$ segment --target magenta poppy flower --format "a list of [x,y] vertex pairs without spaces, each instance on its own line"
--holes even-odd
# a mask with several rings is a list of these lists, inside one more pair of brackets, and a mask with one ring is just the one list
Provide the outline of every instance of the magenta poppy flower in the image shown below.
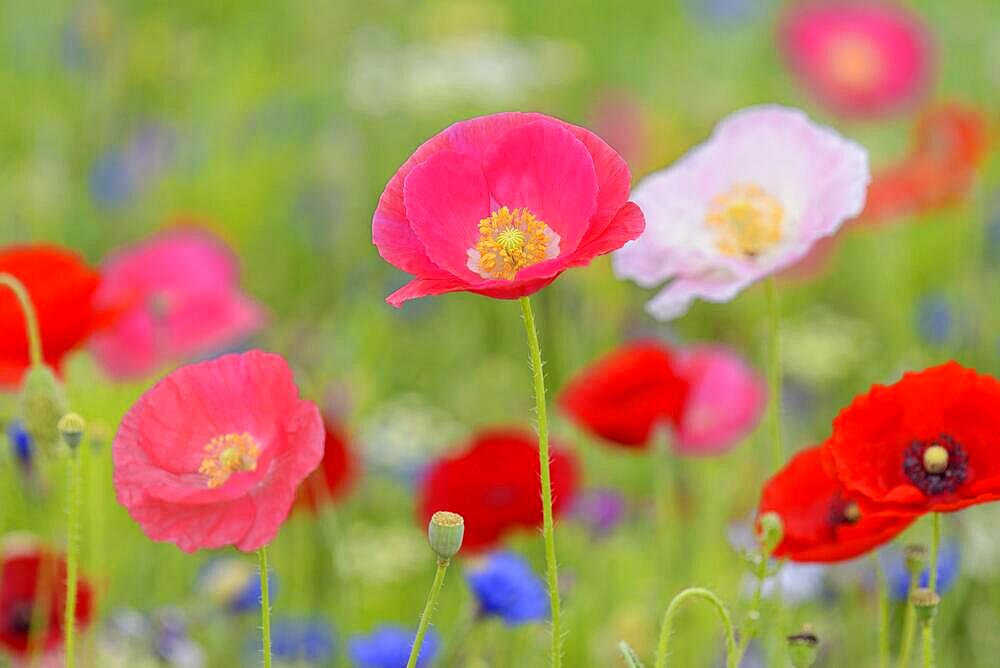
[[807,2],[793,5],[784,17],[780,29],[780,40],[786,60],[805,85],[836,112],[848,116],[873,116],[894,111],[918,100],[928,88],[933,57],[929,32],[919,17],[899,6],[885,2],[862,2],[849,0],[833,2]]
[[140,397],[125,415],[113,443],[114,481],[118,500],[152,540],[173,542],[186,552],[231,545],[249,552],[272,540],[292,507],[298,485],[320,464],[324,449],[324,427],[316,404],[300,399],[290,368],[281,356],[255,350],[182,367],[171,373]]
[[728,348],[712,345],[697,345],[679,350],[675,361],[677,373],[687,380],[688,386],[684,409],[676,427],[675,446],[680,453],[690,455],[714,455],[724,453],[737,444],[754,429],[766,404],[767,396],[766,383],[744,358]]
[[180,361],[219,350],[249,335],[262,324],[262,309],[239,289],[239,261],[224,243],[206,231],[192,227],[181,227],[160,234],[138,245],[122,249],[108,258],[102,268],[102,280],[94,298],[96,307],[118,314],[112,324],[92,337],[92,349],[102,367],[112,377],[125,379],[146,376],[166,363]]
[[628,200],[630,173],[623,159],[599,137],[584,129],[541,114],[509,112],[458,122],[424,143],[399,169],[383,191],[373,218],[373,242],[384,259],[415,278],[386,299],[393,307],[418,297],[465,290],[495,298],[512,299],[532,294],[552,282],[564,269],[588,264],[594,257],[613,251],[640,234],[645,226],[641,210]]

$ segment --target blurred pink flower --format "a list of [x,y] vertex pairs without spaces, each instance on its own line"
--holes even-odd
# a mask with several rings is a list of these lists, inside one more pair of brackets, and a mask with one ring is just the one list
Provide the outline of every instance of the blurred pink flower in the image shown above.
[[678,374],[688,380],[688,391],[683,412],[676,428],[674,446],[682,455],[717,455],[725,452],[737,444],[754,429],[766,404],[767,396],[766,383],[740,355],[725,347],[713,345],[697,345],[679,349],[675,361]]
[[874,116],[897,110],[919,100],[928,88],[933,62],[932,48],[928,30],[919,17],[902,7],[886,2],[859,2],[855,0],[830,2],[807,2],[794,5],[785,15],[779,28],[781,45],[789,65],[808,88],[837,113],[847,116]]
[[763,106],[741,110],[720,122],[709,141],[691,151],[673,165],[644,179],[632,194],[647,219],[644,233],[613,254],[616,275],[649,288],[673,279],[646,307],[658,319],[667,320],[682,316],[696,298],[717,302],[727,302],[749,285],[788,266],[805,256],[816,242],[835,233],[842,224],[862,211],[870,177],[867,152],[831,129],[813,124],[803,112],[777,106]]
[[260,306],[240,291],[238,281],[238,259],[223,242],[206,231],[193,227],[180,227],[157,235],[141,244],[119,250],[103,262],[101,283],[94,298],[95,305],[118,314],[112,325],[92,336],[91,346],[102,368],[113,377],[124,379],[141,377],[155,371],[162,365],[217,351],[246,337],[261,325],[263,316]]

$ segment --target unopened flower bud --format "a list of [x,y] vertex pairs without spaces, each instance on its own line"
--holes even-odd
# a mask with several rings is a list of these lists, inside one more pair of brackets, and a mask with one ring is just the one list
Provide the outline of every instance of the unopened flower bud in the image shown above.
[[75,450],[80,443],[82,439],[86,425],[84,420],[78,413],[66,413],[59,421],[57,425],[58,429],[63,441],[71,450]]
[[903,552],[906,568],[911,577],[919,577],[926,567],[928,556],[928,552],[925,546],[917,544],[910,544],[905,546]]
[[62,388],[51,369],[46,366],[38,366],[30,369],[24,374],[19,397],[18,412],[26,430],[40,447],[45,448],[53,447],[59,439],[58,421],[66,411],[65,399]]
[[914,590],[910,595],[910,601],[916,611],[917,619],[924,625],[930,623],[936,614],[940,601],[940,597],[929,589],[925,588]]
[[769,512],[762,515],[758,518],[758,527],[757,538],[762,552],[766,557],[770,557],[781,542],[783,538],[783,523],[781,518],[776,512]]
[[449,560],[458,552],[462,544],[464,533],[464,519],[460,514],[444,511],[438,511],[432,516],[428,528],[428,537],[431,548],[440,559]]
[[795,668],[810,668],[815,663],[818,654],[819,640],[818,636],[806,627],[799,633],[787,637],[787,644],[790,661]]

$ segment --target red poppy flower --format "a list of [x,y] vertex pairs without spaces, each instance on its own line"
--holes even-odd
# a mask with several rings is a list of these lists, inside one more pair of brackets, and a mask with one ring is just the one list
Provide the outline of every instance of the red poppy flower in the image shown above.
[[355,453],[351,450],[347,436],[341,425],[325,420],[325,442],[323,458],[318,468],[306,478],[299,487],[296,498],[295,507],[304,509],[315,514],[323,502],[336,503],[350,492],[357,478],[359,465]]
[[584,428],[613,443],[630,448],[646,449],[657,426],[670,426],[674,432],[671,444],[680,454],[697,455],[720,454],[737,442],[756,423],[765,401],[764,383],[742,358],[727,349],[716,346],[694,346],[674,352],[656,341],[636,341],[622,346],[585,369],[572,380],[559,398],[563,411]]
[[889,386],[875,385],[868,394],[857,397],[834,421],[834,433],[824,447],[839,479],[850,492],[857,494],[863,510],[910,513],[933,511],[954,511],[973,504],[1000,499],[1000,381],[950,362],[920,372],[908,373],[898,382]]
[[142,395],[124,417],[113,443],[114,481],[118,500],[152,540],[173,542],[186,552],[231,545],[247,552],[272,540],[291,509],[299,484],[318,466],[323,455],[324,435],[322,420],[316,404],[300,399],[291,370],[281,356],[253,350],[179,368]]
[[893,538],[911,524],[917,516],[899,516],[865,515],[836,478],[829,474],[824,465],[822,448],[818,446],[806,449],[794,456],[785,467],[767,482],[763,489],[758,516],[768,512],[775,512],[783,519],[784,537],[773,556],[804,562],[833,562],[845,560],[861,555]]
[[904,216],[945,207],[960,201],[972,185],[986,152],[987,142],[985,121],[978,111],[955,104],[946,104],[931,108],[922,114],[915,129],[913,146],[909,155],[901,162],[886,168],[874,176],[865,209],[858,221],[869,224],[885,222]]
[[[8,246],[0,251],[0,273],[10,273],[23,283],[32,301],[38,318],[44,359],[47,364],[58,370],[64,356],[85,340],[96,323],[92,310],[92,298],[99,281],[99,274],[84,263],[77,254],[53,245]],[[6,287],[0,289],[0,387],[16,387],[29,365],[29,351],[23,315],[16,298]]]
[[456,123],[420,146],[386,185],[373,218],[373,241],[383,259],[416,278],[386,299],[395,307],[410,299],[464,290],[496,298],[511,299],[531,294],[551,283],[564,269],[588,264],[594,257],[611,252],[639,235],[645,226],[641,210],[628,200],[630,176],[626,163],[603,140],[587,130],[541,114],[501,113]]
[[[529,432],[518,429],[495,429],[479,433],[460,453],[439,460],[431,465],[421,484],[418,505],[420,523],[425,526],[434,512],[446,510],[461,514],[466,522],[462,551],[475,552],[493,547],[508,534],[518,529],[541,527],[543,518],[539,477],[540,473],[536,438]],[[570,505],[577,487],[578,469],[575,457],[553,444],[550,467],[553,495],[553,515],[557,516]]]
[[[43,605],[44,628],[39,638],[39,649],[45,652],[56,650],[61,646],[64,635],[63,623],[67,582],[66,563],[63,557],[52,553],[32,541],[22,545],[4,547],[0,569],[0,649],[18,657],[24,657],[29,652],[32,620],[36,618],[36,605]],[[81,630],[87,627],[91,620],[93,594],[88,582],[82,578],[77,581],[76,626]]]
[[668,349],[655,341],[635,341],[622,346],[587,367],[571,380],[560,396],[559,403],[564,412],[582,426],[610,442],[631,448],[647,448],[656,426],[675,425],[680,422],[689,384],[678,372],[676,360]]

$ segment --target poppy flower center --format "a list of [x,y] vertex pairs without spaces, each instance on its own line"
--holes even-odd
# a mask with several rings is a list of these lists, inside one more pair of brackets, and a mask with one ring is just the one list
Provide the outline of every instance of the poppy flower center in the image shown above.
[[240,471],[252,471],[257,469],[257,461],[260,455],[260,445],[247,433],[238,434],[230,433],[213,438],[204,448],[206,455],[199,468],[198,472],[208,477],[207,486],[215,489],[225,483],[233,473]]
[[858,504],[853,501],[846,501],[840,494],[836,494],[830,504],[829,509],[829,517],[831,528],[835,531],[837,527],[844,524],[851,525],[856,524],[861,518],[861,512]]
[[906,449],[903,460],[903,470],[912,483],[926,495],[931,496],[955,491],[966,480],[968,467],[968,456],[963,447],[950,435],[942,434],[936,438],[925,441],[914,441]]
[[22,602],[14,605],[9,614],[6,625],[7,631],[14,636],[28,636],[30,632],[33,615],[33,607],[31,603]]
[[828,47],[827,55],[831,78],[843,86],[858,89],[865,89],[874,85],[881,75],[882,63],[877,49],[870,41],[859,35],[845,34],[831,40]]
[[705,220],[706,225],[716,233],[716,247],[726,255],[755,257],[781,240],[784,209],[778,199],[756,184],[735,184],[726,192],[715,197],[710,203]]
[[504,206],[479,222],[480,237],[475,247],[468,250],[467,268],[486,279],[514,280],[518,271],[524,268],[558,256],[560,237],[547,225],[536,217],[526,208],[516,208],[512,210]]

